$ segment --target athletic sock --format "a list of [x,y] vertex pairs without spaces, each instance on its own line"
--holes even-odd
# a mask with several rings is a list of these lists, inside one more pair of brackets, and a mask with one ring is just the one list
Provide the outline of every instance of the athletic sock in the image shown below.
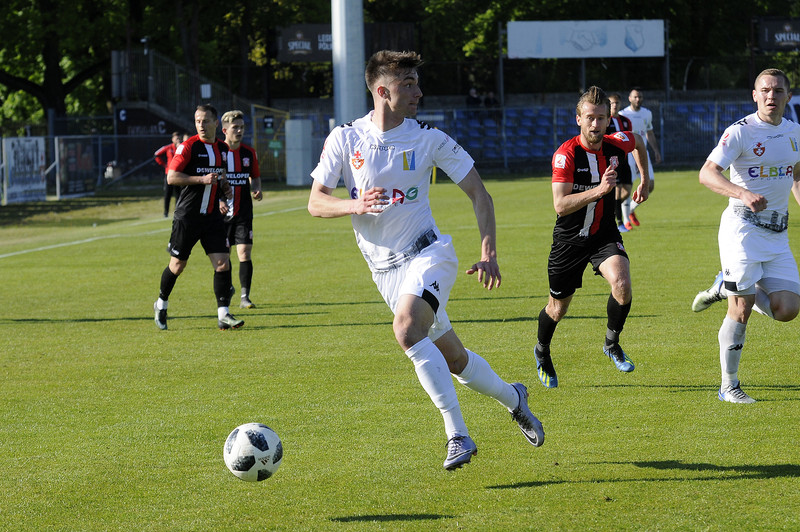
[[617,223],[617,225],[621,225],[625,222],[622,216],[622,204],[624,200],[620,199],[616,199],[615,202],[615,216]]
[[468,436],[469,434],[461,412],[453,382],[445,358],[428,336],[414,345],[405,352],[414,365],[417,376],[420,383],[442,415],[448,440],[456,435]]
[[468,363],[460,374],[453,376],[462,384],[475,391],[493,398],[502,404],[510,411],[516,408],[519,403],[519,395],[514,387],[501,379],[491,367],[487,361],[477,354],[467,349]]
[[621,208],[622,210],[623,223],[628,223],[629,215],[631,211],[631,201],[633,200],[629,197],[623,200]]
[[543,346],[549,346],[551,342],[558,323],[549,316],[546,312],[546,306],[540,312],[538,318],[538,324],[537,339],[539,344]]
[[723,389],[730,386],[734,387],[739,384],[738,373],[738,369],[746,333],[746,324],[737,322],[726,315],[719,330],[718,338],[720,347],[721,385]]
[[215,271],[213,279],[213,287],[218,307],[228,307],[230,303],[230,295],[232,283],[232,277],[230,269],[223,271]]
[[253,270],[252,260],[247,261],[241,261],[239,265],[239,277],[241,288],[241,297],[248,297],[249,295],[252,280]]
[[170,294],[174,287],[178,276],[173,273],[167,266],[162,273],[160,284],[160,288],[159,299],[165,302],[169,299]]
[[756,285],[755,302],[753,308],[755,310],[761,314],[775,320],[771,307],[771,304],[769,296],[758,284]]
[[630,202],[630,206],[629,213],[631,213],[638,207],[639,203],[631,199]]
[[[609,295],[607,306],[607,313],[608,317],[607,328],[607,340],[606,345],[611,345],[618,342],[619,336],[623,329],[628,315],[630,311],[632,300],[626,304],[622,305],[617,302],[613,295]],[[608,343],[609,337],[614,341],[612,343]]]

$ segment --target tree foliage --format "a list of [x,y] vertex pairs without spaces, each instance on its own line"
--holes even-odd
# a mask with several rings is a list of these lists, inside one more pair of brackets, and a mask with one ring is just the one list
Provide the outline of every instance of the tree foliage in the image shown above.
[[[220,80],[238,94],[267,102],[274,96],[330,96],[332,88],[330,64],[281,64],[274,58],[276,29],[298,23],[330,23],[330,0],[235,0],[228,2],[199,0],[7,0],[0,4],[4,38],[0,43],[0,120],[41,122],[49,109],[57,116],[107,114],[111,100],[110,51],[149,46],[197,73]],[[671,84],[674,89],[743,87],[749,84],[748,60],[752,43],[751,20],[760,16],[800,17],[800,5],[794,0],[709,0],[699,3],[694,0],[607,0],[600,11],[589,12],[586,2],[575,0],[540,0],[532,3],[515,0],[363,0],[365,22],[414,22],[418,46],[428,64],[423,77],[426,94],[464,94],[470,86],[493,90],[498,82],[498,62],[506,21],[521,20],[666,19],[669,29]],[[506,92],[543,93],[577,90],[577,60],[505,60],[504,67]],[[610,59],[586,61],[587,81],[610,87],[632,86],[663,87],[664,63],[659,60],[630,60]],[[769,56],[772,63],[798,74],[796,54]]]

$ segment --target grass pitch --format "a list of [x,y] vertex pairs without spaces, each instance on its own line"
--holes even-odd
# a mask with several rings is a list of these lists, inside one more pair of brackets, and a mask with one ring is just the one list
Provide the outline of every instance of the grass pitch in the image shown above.
[[[589,271],[551,345],[560,387],[550,391],[539,385],[532,353],[538,314],[547,296],[546,264],[555,217],[548,178],[486,180],[496,204],[502,287],[490,293],[461,273],[447,311],[466,346],[484,356],[503,379],[527,383],[531,407],[546,427],[546,444],[538,450],[527,444],[502,406],[457,384],[462,410],[480,451],[473,463],[451,474],[441,468],[445,452],[441,417],[417,382],[412,366],[393,339],[390,314],[373,285],[347,219],[319,220],[307,215],[307,190],[274,191],[256,205],[253,300],[258,308],[234,313],[247,322],[241,331],[217,331],[210,262],[197,246],[171,297],[169,331],[158,331],[152,316],[170,228],[156,196],[82,199],[66,202],[3,207],[0,211],[0,412],[0,528],[7,530],[654,530],[799,529],[800,501],[798,320],[784,325],[753,314],[740,370],[744,389],[759,401],[753,405],[722,404],[716,397],[719,375],[717,336],[724,304],[695,315],[689,308],[696,291],[707,287],[718,270],[716,230],[725,201],[698,184],[695,172],[658,172],[653,197],[637,211],[643,226],[623,236],[632,262],[635,301],[621,342],[637,366],[632,374],[619,373],[602,353],[608,285]],[[286,455],[277,475],[262,483],[244,483],[226,471],[221,446],[231,428],[248,421],[266,422],[281,435]],[[441,231],[452,235],[464,269],[478,258],[479,237],[469,200],[454,184],[441,181],[432,190],[433,211]],[[796,257],[800,257],[796,227],[790,233]]]

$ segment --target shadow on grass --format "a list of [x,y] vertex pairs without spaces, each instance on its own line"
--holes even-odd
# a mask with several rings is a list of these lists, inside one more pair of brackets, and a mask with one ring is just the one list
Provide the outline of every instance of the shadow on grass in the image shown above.
[[331,521],[344,523],[355,522],[381,522],[404,521],[418,521],[431,520],[450,519],[456,516],[440,514],[373,514],[371,515],[361,515],[342,517],[336,517],[330,518]]
[[751,464],[730,466],[723,466],[706,463],[686,463],[676,460],[666,460],[664,461],[622,462],[593,462],[593,464],[623,465],[631,465],[643,469],[654,469],[662,471],[681,471],[705,473],[719,473],[715,475],[708,475],[697,477],[688,475],[682,476],[646,478],[623,478],[572,480],[551,480],[523,482],[501,485],[487,486],[487,489],[514,489],[536,487],[563,484],[591,484],[637,482],[668,482],[740,480],[763,480],[781,478],[795,478],[800,477],[800,465],[794,464],[756,465]]

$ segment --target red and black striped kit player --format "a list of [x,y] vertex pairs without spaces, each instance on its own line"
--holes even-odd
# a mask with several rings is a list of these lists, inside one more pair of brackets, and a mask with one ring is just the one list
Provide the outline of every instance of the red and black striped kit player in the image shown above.
[[[617,181],[617,169],[632,150],[639,168],[646,159],[646,148],[640,136],[630,132],[622,131],[606,135],[610,117],[609,100],[600,88],[592,87],[581,96],[576,107],[576,120],[581,130],[580,135],[562,144],[552,158],[552,182],[553,202],[557,217],[553,233],[553,242],[548,260],[549,298],[538,319],[537,343],[534,349],[538,375],[543,385],[550,388],[559,386],[551,357],[550,344],[557,325],[566,314],[576,290],[581,287],[584,270],[589,263],[596,274],[606,279],[611,289],[607,304],[608,321],[603,352],[621,372],[634,371],[634,364],[619,345],[619,337],[631,308],[632,295],[629,263],[615,219],[615,196]],[[632,195],[640,203],[648,197],[648,175],[646,169],[642,174],[642,182]]]

